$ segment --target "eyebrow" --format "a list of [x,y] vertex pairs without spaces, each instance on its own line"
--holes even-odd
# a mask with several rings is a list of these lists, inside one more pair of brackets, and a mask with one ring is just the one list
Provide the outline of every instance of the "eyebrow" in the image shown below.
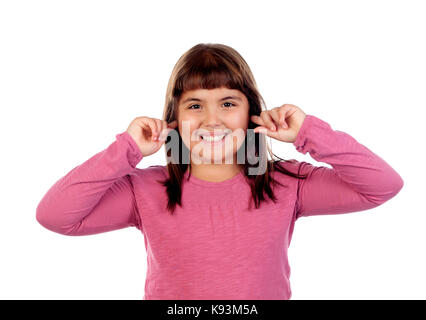
[[[239,97],[235,96],[227,96],[225,97],[220,99],[219,101],[227,100],[229,99],[233,99],[241,101],[243,100]],[[183,104],[184,104],[191,101],[204,101],[204,100],[192,97],[191,97],[189,98],[188,98],[181,102]]]

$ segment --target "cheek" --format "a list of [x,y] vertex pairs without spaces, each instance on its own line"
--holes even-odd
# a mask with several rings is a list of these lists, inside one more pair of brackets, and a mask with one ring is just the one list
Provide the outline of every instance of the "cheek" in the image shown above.
[[194,139],[191,142],[191,138],[193,133],[199,126],[198,119],[195,117],[187,116],[183,116],[178,118],[178,122],[179,132],[181,135],[182,139],[187,146],[187,148],[190,144],[191,146],[199,142]]
[[245,132],[247,131],[249,119],[248,112],[242,112],[240,113],[234,115],[236,116],[230,117],[228,118],[227,123],[227,127],[231,128],[233,130],[239,129]]
[[234,147],[235,145],[237,149],[238,148],[242,145],[247,134],[247,131],[249,122],[249,118],[248,111],[247,112],[241,113],[238,118],[233,120],[233,130],[235,131],[234,138]]

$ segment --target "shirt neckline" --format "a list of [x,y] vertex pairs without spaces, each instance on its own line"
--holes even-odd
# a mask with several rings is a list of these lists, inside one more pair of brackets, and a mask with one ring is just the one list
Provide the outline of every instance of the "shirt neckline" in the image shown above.
[[189,172],[188,168],[184,174],[184,180],[188,182],[190,182],[194,184],[206,187],[221,187],[231,185],[236,183],[244,179],[244,169],[234,176],[228,179],[222,181],[216,182],[203,180],[196,177],[192,174],[191,175],[188,181]]

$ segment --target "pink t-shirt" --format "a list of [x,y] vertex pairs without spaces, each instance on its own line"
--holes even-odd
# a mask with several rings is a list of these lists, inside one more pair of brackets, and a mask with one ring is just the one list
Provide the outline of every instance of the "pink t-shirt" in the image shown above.
[[382,159],[346,133],[332,129],[328,123],[312,115],[307,115],[294,143],[296,150],[304,154],[308,153],[317,161],[330,164],[332,168],[317,166],[298,160],[282,161],[283,165],[292,172],[309,175],[306,180],[300,180],[275,171],[272,176],[283,185],[274,187],[275,194],[278,199],[276,203],[269,199],[257,209],[249,205],[251,193],[243,171],[230,179],[220,182],[210,182],[191,176],[189,180],[184,179],[182,191],[182,208],[178,205],[173,216],[166,210],[167,194],[164,187],[156,181],[169,177],[165,166],[152,166],[143,169],[135,168],[143,157],[135,142],[126,131],[116,135],[116,140],[105,149],[73,169],[50,188],[37,207],[36,218],[40,224],[51,231],[70,236],[90,235],[132,226],[138,228],[144,237],[147,256],[147,269],[144,299],[228,299],[291,299],[290,268],[287,255],[296,219],[312,215],[337,214],[366,210],[376,207],[395,196],[403,186],[403,181],[399,174]]

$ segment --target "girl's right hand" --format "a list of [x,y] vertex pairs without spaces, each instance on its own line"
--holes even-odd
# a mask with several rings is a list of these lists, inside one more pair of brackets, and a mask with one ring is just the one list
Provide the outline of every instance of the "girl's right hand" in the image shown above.
[[166,140],[166,138],[169,132],[177,127],[177,119],[168,124],[165,120],[161,120],[159,119],[142,116],[134,119],[130,124],[127,130],[129,134],[137,144],[141,152],[144,157],[151,155],[158,151]]

